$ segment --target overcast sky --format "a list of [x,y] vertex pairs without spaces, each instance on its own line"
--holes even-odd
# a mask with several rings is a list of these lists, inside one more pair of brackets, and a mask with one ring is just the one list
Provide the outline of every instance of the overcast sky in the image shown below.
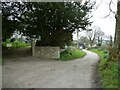
[[[105,18],[104,17],[109,14],[109,10],[110,12],[109,8],[109,4],[110,0],[96,0],[97,4],[95,5],[100,5],[95,11],[94,9],[92,13],[93,17],[92,16],[91,21],[93,21],[93,23],[91,27],[92,28],[94,26],[99,26],[103,32],[104,31],[107,35],[112,35],[114,38],[115,28],[115,23],[116,23],[115,19],[114,14],[111,13],[109,17]],[[112,10],[116,12],[117,8],[117,0],[112,0],[113,2],[113,4],[111,6]],[[76,34],[74,34],[73,37],[74,41],[76,38]],[[93,1],[95,0],[90,0]]]

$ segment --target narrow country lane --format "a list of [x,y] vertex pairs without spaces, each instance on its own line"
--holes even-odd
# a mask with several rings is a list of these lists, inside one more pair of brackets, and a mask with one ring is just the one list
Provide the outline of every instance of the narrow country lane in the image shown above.
[[80,59],[73,60],[69,61],[64,61],[48,60],[40,59],[35,57],[27,56],[28,57],[15,58],[11,60],[7,58],[5,61],[3,68],[3,88],[96,88],[95,82],[94,82],[96,70],[96,66],[99,59],[98,55],[92,52],[85,50],[83,50],[87,53],[86,56]]

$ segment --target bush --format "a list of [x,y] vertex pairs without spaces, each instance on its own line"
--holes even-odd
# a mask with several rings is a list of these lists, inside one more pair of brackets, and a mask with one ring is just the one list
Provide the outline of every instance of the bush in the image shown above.
[[100,47],[101,45],[101,43],[98,43],[97,46]]
[[2,42],[3,47],[7,47],[8,42],[9,43],[12,44],[12,48],[18,48],[27,46],[31,45],[29,43],[21,42],[20,42],[17,40],[13,41],[15,42],[10,42],[10,40],[8,39],[4,42]]
[[85,52],[73,47],[68,47],[66,50],[60,53],[60,59],[58,60],[69,60],[76,59],[82,57],[86,54]]

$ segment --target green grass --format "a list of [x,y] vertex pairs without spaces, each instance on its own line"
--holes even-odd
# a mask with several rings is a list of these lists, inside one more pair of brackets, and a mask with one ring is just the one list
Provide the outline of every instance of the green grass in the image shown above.
[[103,50],[92,49],[90,50],[96,53],[100,56],[100,62],[98,66],[98,70],[101,78],[101,83],[103,88],[118,88],[118,62],[116,61],[112,61],[114,60],[109,61],[105,58],[103,58],[107,55],[106,54]]
[[64,51],[60,53],[60,57],[59,60],[63,60],[63,61],[76,59],[79,58],[83,57],[86,53],[84,51],[74,48],[70,47],[72,48],[69,48]]

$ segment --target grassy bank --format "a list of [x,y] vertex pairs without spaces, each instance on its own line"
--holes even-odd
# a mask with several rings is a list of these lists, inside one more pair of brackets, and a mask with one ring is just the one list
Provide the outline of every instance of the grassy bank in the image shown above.
[[90,50],[96,53],[100,56],[100,62],[98,66],[99,76],[100,74],[101,79],[101,83],[103,88],[118,88],[118,62],[116,61],[110,60],[112,61],[108,61],[106,58],[107,53],[104,51],[102,50],[92,49]]
[[60,53],[60,57],[59,60],[63,60],[63,61],[67,60],[71,60],[83,57],[86,53],[83,51],[73,47],[71,47],[67,49],[66,50]]

